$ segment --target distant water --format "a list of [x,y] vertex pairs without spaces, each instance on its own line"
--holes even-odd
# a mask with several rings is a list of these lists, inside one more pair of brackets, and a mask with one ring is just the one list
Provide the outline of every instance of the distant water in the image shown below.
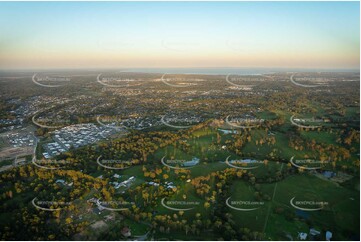
[[359,72],[359,70],[343,69],[297,69],[275,68],[128,68],[121,71],[126,71],[148,73],[156,73],[179,74],[195,74],[218,75],[225,75],[229,74],[246,75],[253,75],[270,74],[280,72]]
[[305,219],[308,219],[309,215],[310,214],[306,211],[301,210],[297,209],[296,211],[296,215]]
[[356,73],[360,73],[360,69],[321,69],[281,68],[125,68],[113,69],[115,68],[107,69],[89,69],[86,68],[82,69],[61,69],[27,70],[15,70],[17,71],[1,70],[0,68],[0,75],[4,73],[9,73],[13,72],[26,74],[30,73],[39,72],[46,72],[53,71],[57,73],[66,72],[76,72],[89,71],[99,73],[97,72],[110,71],[118,71],[131,72],[146,73],[169,74],[193,74],[216,75],[226,75],[230,74],[237,75],[257,75],[278,73],[293,72],[339,72]]

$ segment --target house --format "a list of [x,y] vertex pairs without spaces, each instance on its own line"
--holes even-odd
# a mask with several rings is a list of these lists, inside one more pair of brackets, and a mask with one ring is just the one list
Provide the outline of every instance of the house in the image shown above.
[[120,186],[127,187],[129,187],[131,184],[135,179],[135,177],[133,176],[131,177],[127,180],[124,181],[120,183]]
[[326,231],[326,236],[325,236],[327,241],[330,241],[332,237],[332,232],[328,231]]
[[72,186],[73,184],[73,182],[69,183],[65,182],[66,181],[62,179],[58,179],[57,181],[56,179],[56,183],[60,183],[65,186],[65,185],[68,186]]
[[168,184],[167,189],[172,189],[176,188],[176,186],[170,185],[169,186]]
[[119,189],[121,185],[121,183],[115,182],[111,183],[113,184],[115,189]]
[[159,184],[155,182],[148,182],[149,185],[155,186],[159,186]]
[[92,203],[96,203],[97,199],[93,197],[93,198],[87,200],[87,202]]
[[129,227],[127,226],[123,227],[121,230],[121,234],[125,237],[130,237],[131,235],[131,231]]
[[276,134],[274,132],[268,131],[268,136],[274,136]]
[[95,214],[99,214],[99,216],[104,209],[103,207],[99,206],[97,208],[96,206],[93,210],[93,211]]
[[311,234],[309,235],[316,236],[320,235],[320,231],[315,230],[317,229],[311,228],[309,232]]
[[117,174],[114,174],[113,177],[116,178],[120,178],[121,176]]
[[49,159],[50,157],[50,156],[47,152],[43,152],[45,153],[42,153],[44,157],[44,158]]
[[299,232],[298,235],[297,239],[298,238],[300,240],[306,240],[307,236],[307,233]]
[[335,176],[335,173],[331,171],[325,171],[321,174],[326,178],[331,178]]
[[56,183],[62,183],[60,184],[66,185],[66,183],[63,179],[60,179],[56,180]]

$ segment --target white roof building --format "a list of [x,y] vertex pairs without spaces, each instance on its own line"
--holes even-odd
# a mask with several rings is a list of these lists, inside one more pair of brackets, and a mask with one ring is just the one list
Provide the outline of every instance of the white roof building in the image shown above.
[[326,233],[326,240],[329,241],[331,240],[332,236],[332,232],[328,231]]
[[307,238],[307,233],[299,232],[298,235],[298,239],[302,240],[306,240]]

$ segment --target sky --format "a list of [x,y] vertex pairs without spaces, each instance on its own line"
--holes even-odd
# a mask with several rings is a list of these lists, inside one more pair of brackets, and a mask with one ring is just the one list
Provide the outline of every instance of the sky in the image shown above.
[[63,68],[148,68],[231,67],[302,68],[349,69],[360,69],[360,2],[0,2],[0,69]]

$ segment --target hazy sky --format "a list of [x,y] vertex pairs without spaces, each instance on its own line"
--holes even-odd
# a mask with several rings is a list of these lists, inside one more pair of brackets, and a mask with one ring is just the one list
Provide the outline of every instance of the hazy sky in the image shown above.
[[12,3],[0,2],[0,69],[13,68],[86,68],[161,67],[263,67],[304,68],[359,68],[360,62],[360,10],[359,2],[190,2],[76,2],[16,2]]

